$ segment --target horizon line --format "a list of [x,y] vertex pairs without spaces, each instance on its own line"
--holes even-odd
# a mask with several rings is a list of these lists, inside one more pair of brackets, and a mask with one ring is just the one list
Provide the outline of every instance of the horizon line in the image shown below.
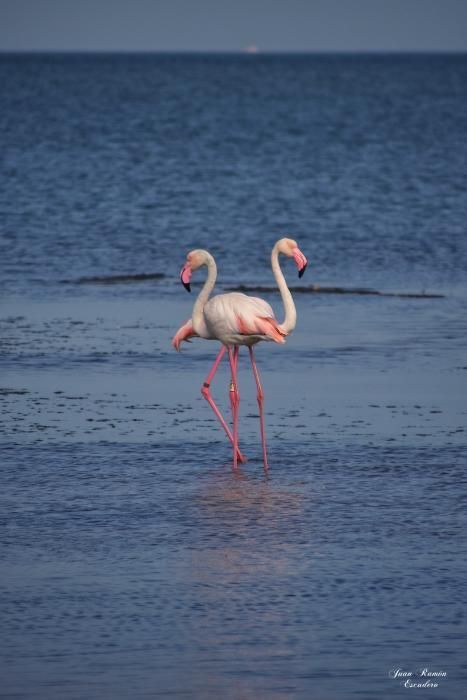
[[282,55],[393,55],[401,54],[406,55],[416,54],[421,55],[435,54],[452,55],[467,54],[467,49],[426,48],[388,49],[271,49],[252,51],[246,49],[123,49],[111,48],[107,49],[83,48],[79,49],[73,48],[56,48],[0,49],[0,55],[37,54],[66,54],[75,55],[79,54],[120,55],[240,55],[254,59],[261,56]]

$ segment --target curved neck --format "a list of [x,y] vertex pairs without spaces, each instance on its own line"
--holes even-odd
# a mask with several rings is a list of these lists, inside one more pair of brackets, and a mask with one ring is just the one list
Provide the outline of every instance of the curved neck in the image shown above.
[[206,258],[206,265],[208,269],[208,276],[197,298],[193,308],[192,319],[193,328],[201,337],[205,336],[205,325],[203,313],[205,305],[214,287],[217,276],[217,267],[214,259],[210,254]]
[[272,270],[276,281],[277,282],[284,306],[285,316],[283,323],[281,325],[282,330],[287,334],[294,330],[296,323],[296,308],[292,296],[280,267],[278,258],[279,254],[278,245],[276,244],[272,250],[271,259]]

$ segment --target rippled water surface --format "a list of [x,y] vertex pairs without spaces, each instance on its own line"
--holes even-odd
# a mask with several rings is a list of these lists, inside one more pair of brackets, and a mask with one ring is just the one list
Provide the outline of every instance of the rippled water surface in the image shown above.
[[[467,60],[465,56],[273,56],[55,56],[1,56],[0,271],[1,607],[2,613],[0,698],[80,699],[115,698],[287,699],[396,698],[416,693],[436,700],[459,700],[465,687],[466,510],[465,501],[467,440],[466,271]],[[432,297],[297,293],[298,327],[284,346],[262,344],[256,352],[264,386],[271,473],[263,474],[255,389],[246,353],[240,356],[240,438],[249,462],[237,473],[231,472],[231,450],[199,390],[217,351],[215,344],[197,340],[177,354],[169,347],[172,335],[189,314],[204,273],[197,273],[190,298],[179,284],[178,274],[187,249],[207,246],[218,258],[220,290],[236,284],[273,286],[268,257],[273,242],[284,233],[295,237],[311,262],[305,278],[297,280],[293,266],[283,264],[289,283],[436,294]],[[445,671],[436,688],[410,691],[388,675],[392,669]],[[212,390],[223,412],[229,416],[227,365],[221,365]],[[281,317],[279,294],[263,292]]]

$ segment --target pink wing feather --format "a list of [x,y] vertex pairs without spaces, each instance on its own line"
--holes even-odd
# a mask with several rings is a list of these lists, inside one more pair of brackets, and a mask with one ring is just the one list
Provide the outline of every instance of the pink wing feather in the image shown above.
[[243,319],[241,315],[237,315],[238,329],[240,334],[248,336],[253,335],[263,335],[278,343],[284,343],[285,333],[280,328],[275,318],[272,317],[256,316],[248,323]]

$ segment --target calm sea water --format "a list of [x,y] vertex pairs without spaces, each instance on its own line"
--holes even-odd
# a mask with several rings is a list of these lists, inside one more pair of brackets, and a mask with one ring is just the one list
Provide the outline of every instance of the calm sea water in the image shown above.
[[[465,544],[467,233],[467,55],[363,56],[4,55],[0,57],[0,323],[1,545],[0,604],[2,613],[0,698],[178,698],[277,699],[399,698],[423,693],[434,700],[459,699],[466,684],[464,603],[467,592]],[[240,358],[241,442],[250,460],[238,475],[230,471],[230,451],[199,391],[217,347],[198,340],[178,355],[170,349],[170,337],[189,315],[193,301],[179,285],[178,272],[188,249],[206,246],[219,260],[219,290],[235,284],[272,285],[269,250],[282,234],[296,238],[311,263],[302,281],[284,264],[289,282],[439,294],[439,298],[296,294],[299,324],[285,347],[262,345],[257,354],[265,388],[271,476],[263,477],[254,386],[246,357]],[[437,689],[409,690],[388,675],[392,669],[445,671]],[[221,367],[213,391],[227,415],[228,367]],[[110,276],[159,275],[154,280],[121,282]],[[265,292],[265,296],[281,316],[279,295]]]

